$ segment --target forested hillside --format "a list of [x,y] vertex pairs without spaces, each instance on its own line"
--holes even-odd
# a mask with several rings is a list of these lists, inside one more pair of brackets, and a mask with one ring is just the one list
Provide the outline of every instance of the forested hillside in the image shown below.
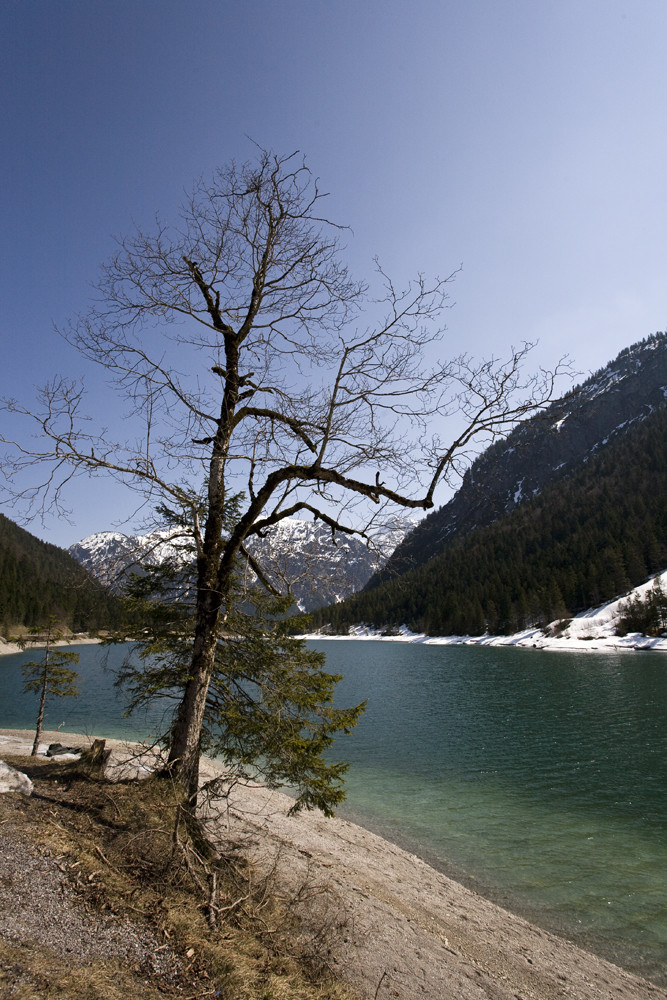
[[116,624],[119,613],[118,601],[90,576],[66,551],[38,539],[0,513],[0,633],[6,637],[18,625],[31,626],[43,624],[51,614],[74,631],[86,631]]
[[551,485],[566,479],[612,443],[625,435],[630,427],[667,403],[667,334],[657,333],[623,351],[612,361],[563,398],[556,401],[543,412],[521,423],[507,438],[492,445],[475,461],[465,475],[460,488],[451,501],[425,518],[403,541],[386,564],[367,585],[367,589],[417,567],[476,529],[491,524],[529,501]]
[[312,616],[318,627],[330,624],[335,631],[361,622],[385,629],[404,624],[433,635],[468,634],[508,634],[527,626],[548,622],[574,614],[618,596],[667,565],[667,408],[661,407],[587,459],[573,474],[549,487],[492,524],[474,530],[450,544],[446,551],[415,569]]

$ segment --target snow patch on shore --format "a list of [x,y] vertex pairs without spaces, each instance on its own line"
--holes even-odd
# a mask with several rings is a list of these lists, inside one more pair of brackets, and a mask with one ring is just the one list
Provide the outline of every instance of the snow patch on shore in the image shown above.
[[435,645],[462,645],[509,646],[540,649],[580,651],[647,650],[667,651],[667,638],[656,638],[634,633],[622,637],[615,634],[616,624],[620,616],[620,606],[631,597],[644,597],[658,579],[663,587],[667,587],[667,570],[623,596],[594,609],[590,609],[578,615],[557,635],[551,634],[558,623],[554,623],[546,629],[529,628],[511,635],[493,636],[489,635],[473,636],[461,635],[434,637],[412,632],[405,626],[389,634],[362,625],[352,628],[347,635],[310,634],[303,637],[308,639],[334,641],[365,640],[416,643]]

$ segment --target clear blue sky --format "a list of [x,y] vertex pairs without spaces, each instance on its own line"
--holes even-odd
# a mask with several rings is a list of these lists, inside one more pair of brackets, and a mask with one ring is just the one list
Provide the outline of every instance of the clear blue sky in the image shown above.
[[[248,137],[284,153],[300,148],[330,194],[329,216],[352,227],[348,259],[359,276],[369,273],[374,254],[399,282],[418,271],[448,273],[462,263],[448,320],[452,352],[497,353],[523,340],[540,340],[534,363],[551,364],[568,352],[582,374],[601,367],[624,347],[666,326],[667,228],[667,3],[663,0],[464,0],[64,0],[5,0],[0,7],[0,65],[2,96],[0,324],[3,350],[0,394],[31,398],[34,386],[58,371],[84,373],[83,363],[54,335],[53,326],[86,307],[98,266],[112,251],[112,238],[159,213],[170,219],[190,182],[230,159],[244,160],[254,153]],[[61,546],[110,526],[132,508],[100,480],[80,490],[73,523],[33,522],[29,530]]]

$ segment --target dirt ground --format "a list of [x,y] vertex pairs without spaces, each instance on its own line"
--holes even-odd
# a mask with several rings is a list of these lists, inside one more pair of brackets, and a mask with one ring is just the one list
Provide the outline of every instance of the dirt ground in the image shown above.
[[[423,861],[354,824],[315,813],[286,816],[291,801],[285,795],[258,787],[236,787],[228,795],[207,807],[206,819],[212,836],[238,843],[262,870],[273,867],[286,892],[299,895],[305,935],[312,934],[332,971],[351,986],[363,1000],[412,1000],[423,997],[432,1000],[604,1000],[613,997],[628,1000],[667,1000],[665,990],[526,922],[429,867]],[[150,754],[137,761],[136,749],[114,741],[106,741],[115,748],[110,771],[127,775],[135,767],[150,768]],[[0,755],[29,752],[29,732],[0,730]],[[89,739],[68,734],[44,733],[44,741],[83,746]],[[214,764],[205,763],[205,780],[218,773]]]
[[[314,814],[290,818],[286,814],[289,802],[284,795],[256,788],[234,790],[229,812],[218,816],[216,823],[224,828],[229,820],[230,832],[248,838],[247,850],[259,865],[273,864],[275,857],[287,883],[298,884],[306,879],[329,889],[328,905],[332,907],[330,967],[368,1000],[431,998],[438,1000],[566,1000],[666,998],[667,992],[499,907],[428,866],[418,858],[354,824],[339,819],[329,820]],[[327,896],[319,897],[320,908],[327,906]]]

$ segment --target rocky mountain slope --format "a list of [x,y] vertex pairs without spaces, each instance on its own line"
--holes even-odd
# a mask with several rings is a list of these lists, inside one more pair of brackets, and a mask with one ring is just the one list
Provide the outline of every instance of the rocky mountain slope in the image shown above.
[[[380,563],[381,557],[356,537],[340,536],[333,545],[330,530],[322,524],[288,518],[276,525],[267,537],[255,539],[249,549],[276,584],[284,586],[288,581],[300,610],[305,611],[338,602],[363,587]],[[178,550],[178,542],[169,541],[169,532],[162,532],[133,536],[114,531],[101,531],[69,547],[70,554],[101,582],[115,593],[121,593],[126,574],[137,571],[142,563],[155,564]]]
[[542,492],[547,487],[564,479],[655,411],[667,405],[667,333],[657,333],[621,352],[616,359],[543,412],[520,424],[508,438],[491,446],[472,465],[465,475],[460,488],[451,501],[425,518],[398,546],[389,560],[370,580],[367,590],[426,562],[475,529],[491,524]]

